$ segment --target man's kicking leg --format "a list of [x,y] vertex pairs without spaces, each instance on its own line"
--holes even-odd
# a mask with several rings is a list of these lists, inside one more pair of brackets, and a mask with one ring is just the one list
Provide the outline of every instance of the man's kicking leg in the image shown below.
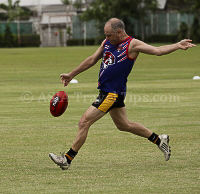
[[122,131],[130,132],[139,136],[146,138],[150,141],[157,145],[160,150],[164,153],[165,160],[167,161],[170,159],[171,151],[169,145],[169,136],[167,135],[158,135],[152,132],[141,124],[136,122],[133,122],[129,121],[126,115],[126,108],[124,107],[120,108],[115,108],[113,109],[109,112],[117,128]]

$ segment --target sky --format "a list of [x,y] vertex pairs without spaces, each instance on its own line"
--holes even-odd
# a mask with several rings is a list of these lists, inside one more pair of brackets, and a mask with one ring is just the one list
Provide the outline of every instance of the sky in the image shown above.
[[[38,3],[39,1],[40,3],[41,4],[45,4],[43,5],[52,4],[62,4],[60,0],[20,0],[20,6],[31,5],[37,5]],[[0,0],[0,3],[8,4],[6,3],[9,1],[5,0]],[[13,4],[16,0],[12,0]]]

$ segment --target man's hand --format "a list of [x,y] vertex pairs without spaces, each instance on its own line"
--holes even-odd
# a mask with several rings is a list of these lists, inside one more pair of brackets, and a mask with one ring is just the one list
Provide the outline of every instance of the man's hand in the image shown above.
[[72,80],[72,76],[69,75],[71,74],[67,74],[65,73],[60,75],[61,81],[64,85],[64,87],[68,85],[68,83]]
[[191,43],[193,41],[189,39],[185,39],[181,41],[178,43],[180,49],[185,50],[187,50],[189,48],[195,47],[197,46]]

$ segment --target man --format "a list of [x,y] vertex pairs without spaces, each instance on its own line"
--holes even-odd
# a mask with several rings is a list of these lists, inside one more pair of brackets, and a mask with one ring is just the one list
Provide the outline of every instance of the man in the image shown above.
[[170,160],[171,151],[169,145],[169,135],[158,135],[152,132],[141,124],[139,123],[129,121],[126,116],[126,110],[124,102],[126,91],[127,78],[132,69],[134,63],[140,52],[145,54],[161,56],[162,55],[168,54],[179,49],[186,50],[191,47],[195,47],[195,45],[191,43],[191,40],[186,39],[174,44],[157,47],[151,46],[141,41],[128,36],[125,31],[125,27],[123,22],[116,18],[112,18],[105,24],[104,31],[107,38],[102,43],[95,53],[83,61],[79,66],[69,73],[60,75],[62,83],[66,86],[74,77],[93,66],[102,58],[102,61],[99,74],[98,88],[100,91],[99,95],[96,100],[87,110],[82,117],[79,122],[77,135],[71,148],[65,155],[59,156],[52,153],[49,154],[50,158],[63,170],[68,169],[72,161],[86,140],[89,128],[92,124],[109,112],[117,128],[122,131],[130,132],[139,136],[146,138],[158,146],[158,148],[163,152],[166,161]]

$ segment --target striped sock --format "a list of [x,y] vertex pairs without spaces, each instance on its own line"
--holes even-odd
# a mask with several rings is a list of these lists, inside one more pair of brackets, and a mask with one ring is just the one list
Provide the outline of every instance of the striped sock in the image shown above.
[[67,160],[67,161],[70,165],[71,162],[75,157],[78,152],[75,152],[71,147],[70,150],[67,152],[65,156],[66,156]]
[[152,142],[158,146],[160,145],[160,139],[158,135],[154,133],[152,133],[152,135],[147,139]]

